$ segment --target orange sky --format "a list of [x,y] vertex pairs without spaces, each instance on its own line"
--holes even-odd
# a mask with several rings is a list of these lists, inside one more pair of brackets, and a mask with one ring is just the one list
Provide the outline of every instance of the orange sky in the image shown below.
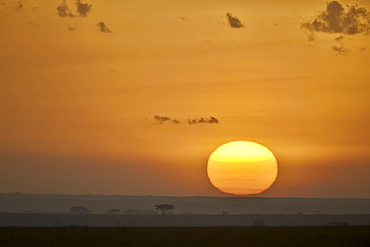
[[[276,156],[279,166],[278,178],[271,188],[258,196],[279,197],[353,197],[370,198],[370,139],[368,127],[370,123],[369,101],[370,79],[370,36],[364,31],[349,35],[344,29],[333,31],[303,29],[301,24],[313,20],[326,9],[326,0],[295,1],[281,0],[243,1],[239,0],[223,1],[191,1],[149,0],[144,1],[86,0],[81,2],[86,11],[78,12],[73,0],[66,1],[70,16],[61,17],[56,9],[63,1],[34,1],[0,0],[0,115],[0,192],[51,193],[79,194],[92,193],[139,195],[225,196],[210,184],[206,172],[207,158],[219,145],[236,140],[255,141],[268,147]],[[188,119],[210,119],[211,115],[220,122],[188,124]],[[161,124],[153,118],[157,115],[179,120],[179,124],[167,121]],[[226,13],[238,19],[244,27],[231,26]],[[365,0],[357,0],[356,4],[370,10],[370,3]],[[351,1],[341,1],[343,7]]]

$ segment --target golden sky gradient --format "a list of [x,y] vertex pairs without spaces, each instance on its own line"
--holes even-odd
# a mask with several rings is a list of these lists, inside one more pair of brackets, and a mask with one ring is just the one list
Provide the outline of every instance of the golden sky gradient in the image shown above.
[[[236,140],[255,141],[269,148],[278,159],[279,169],[277,180],[270,189],[259,195],[270,197],[349,197],[370,198],[370,113],[369,109],[370,77],[370,14],[367,12],[367,31],[359,28],[353,33],[341,26],[337,31],[336,26],[303,28],[302,23],[311,23],[328,7],[325,0],[292,1],[288,0],[226,1],[191,0],[187,1],[154,0],[136,1],[105,0],[63,1],[36,1],[0,0],[0,134],[0,192],[51,193],[79,194],[92,193],[138,195],[225,196],[210,184],[206,171],[208,157],[219,145]],[[366,0],[356,0],[357,8],[362,7],[370,11],[370,3]],[[346,12],[350,1],[339,2]],[[361,23],[347,23],[350,28],[365,23],[362,17]]]

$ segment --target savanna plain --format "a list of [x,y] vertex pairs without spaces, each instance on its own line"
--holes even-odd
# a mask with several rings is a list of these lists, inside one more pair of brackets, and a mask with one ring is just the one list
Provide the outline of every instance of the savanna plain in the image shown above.
[[318,226],[316,227],[54,227],[50,228],[40,227],[25,228],[23,227],[6,227],[0,228],[0,246],[82,246],[196,246],[287,246],[323,246],[327,247],[350,246],[370,246],[370,226]]

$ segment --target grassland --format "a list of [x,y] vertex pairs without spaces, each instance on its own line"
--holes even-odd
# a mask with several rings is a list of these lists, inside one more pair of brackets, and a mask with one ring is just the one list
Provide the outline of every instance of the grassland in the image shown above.
[[132,246],[149,247],[158,246],[165,247],[169,246],[173,247],[192,246],[203,247],[210,246],[214,247],[221,246],[231,247],[248,246],[252,246],[256,247],[263,246],[281,246],[288,247],[298,246],[302,247],[309,246],[321,247],[319,246],[332,247],[348,246],[355,247],[357,246],[370,247],[370,226],[347,226],[329,227],[321,226],[319,227],[103,227],[36,227],[24,228],[6,227],[0,228],[0,246],[4,247],[9,246],[29,247],[58,246],[77,246],[81,247],[86,246],[92,247],[97,246]]

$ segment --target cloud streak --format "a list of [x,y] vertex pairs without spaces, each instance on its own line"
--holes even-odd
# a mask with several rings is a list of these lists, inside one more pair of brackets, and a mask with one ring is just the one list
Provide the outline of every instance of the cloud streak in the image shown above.
[[[189,125],[204,124],[218,124],[220,123],[219,120],[214,117],[210,116],[208,117],[201,117],[189,119],[187,119],[187,123],[186,121],[183,123],[186,123]],[[183,122],[177,119],[166,116],[156,115],[154,117],[154,122],[157,124],[171,123],[178,124],[182,124]]]
[[210,116],[211,117],[205,117],[207,118],[201,117],[192,119],[188,119],[188,123],[189,125],[196,124],[218,124],[219,122],[219,120],[214,117]]
[[176,119],[171,119],[170,117],[164,116],[156,115],[155,114],[154,119],[157,124],[162,124],[166,122],[171,122],[176,124],[180,124],[180,121]]
[[242,28],[245,26],[240,22],[242,21],[238,18],[234,16],[229,12],[226,13],[226,14],[230,27],[235,28]]

